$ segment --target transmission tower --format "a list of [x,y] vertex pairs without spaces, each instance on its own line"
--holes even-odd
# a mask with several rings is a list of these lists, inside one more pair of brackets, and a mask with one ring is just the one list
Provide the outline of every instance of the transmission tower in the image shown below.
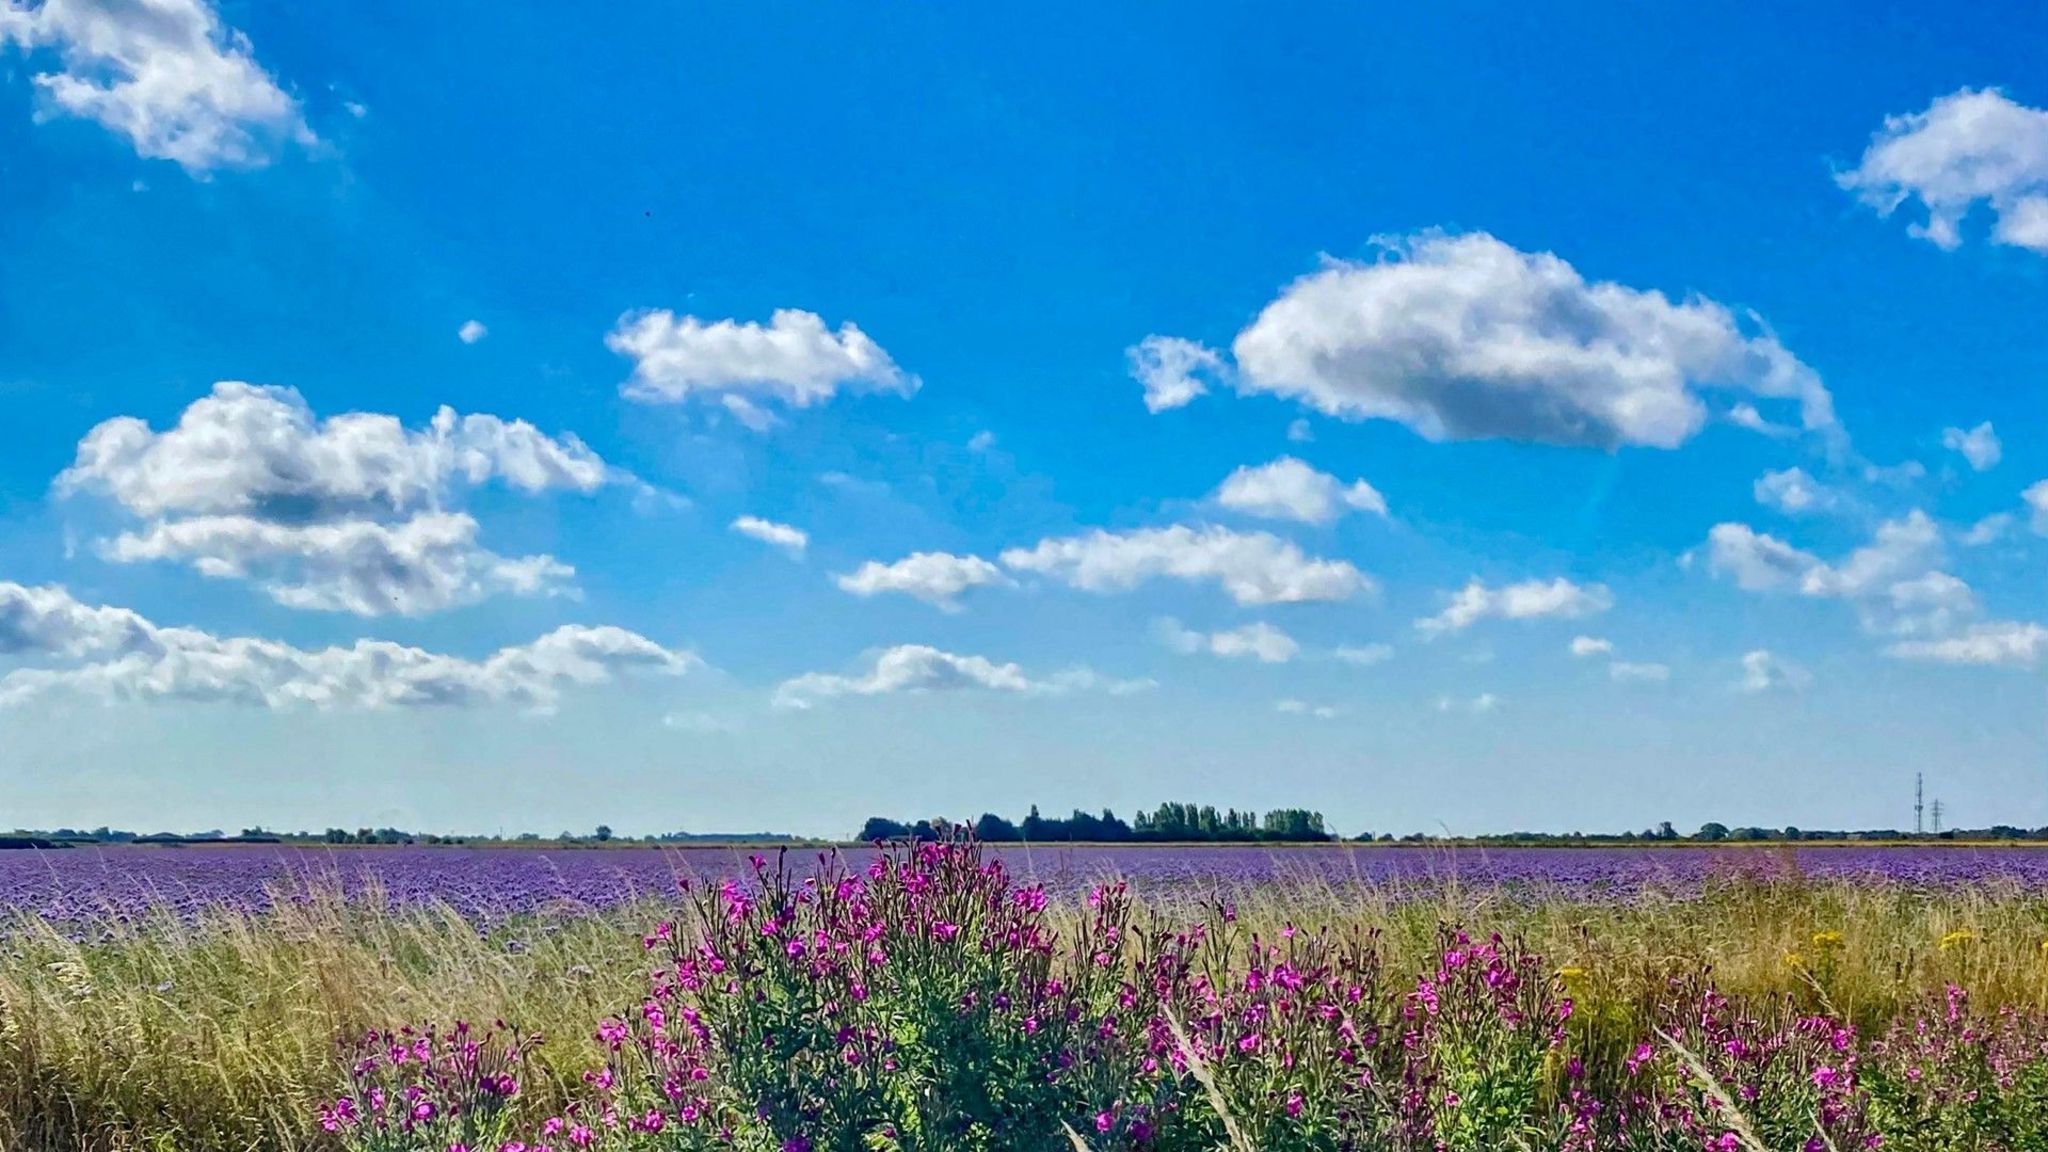
[[1932,803],[1931,813],[1933,833],[1938,836],[1942,833],[1943,811],[1943,803],[1938,796]]
[[1923,814],[1924,810],[1924,773],[1916,773],[1914,812],[1914,833],[1916,837],[1924,834]]

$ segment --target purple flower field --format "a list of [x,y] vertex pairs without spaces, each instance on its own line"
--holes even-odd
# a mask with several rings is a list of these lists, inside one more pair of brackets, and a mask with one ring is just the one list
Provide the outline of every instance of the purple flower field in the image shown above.
[[[175,847],[0,852],[0,908],[62,921],[137,915],[153,905],[191,915],[214,905],[265,908],[280,892],[305,891],[309,883],[338,884],[351,895],[374,889],[398,903],[444,902],[480,923],[526,912],[596,910],[673,892],[678,878],[715,881],[747,872],[747,851],[733,848],[623,848],[598,850],[446,847],[343,849],[267,846]],[[1063,892],[1111,875],[1128,879],[1143,893],[1266,886],[1301,881],[1539,889],[1589,899],[1624,896],[1648,887],[1684,893],[1720,876],[1799,874],[1931,887],[2003,881],[2029,886],[2048,885],[2048,851],[2020,848],[1843,847],[1678,849],[1432,848],[1336,845],[1315,847],[1226,846],[1006,847],[986,850],[1017,874]],[[807,864],[819,849],[790,849],[793,861]],[[869,859],[871,848],[844,850],[857,865]]]

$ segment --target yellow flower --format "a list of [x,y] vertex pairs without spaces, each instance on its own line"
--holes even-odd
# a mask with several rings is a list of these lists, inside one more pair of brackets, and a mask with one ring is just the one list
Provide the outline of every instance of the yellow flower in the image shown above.
[[1939,939],[1938,946],[1940,951],[1947,952],[1967,944],[1977,939],[1977,935],[1974,931],[1967,929],[1958,929],[1945,934]]
[[1565,966],[1558,970],[1557,977],[1568,985],[1585,980],[1588,974],[1585,968],[1574,966]]
[[1805,957],[1800,953],[1796,951],[1791,951],[1786,954],[1785,959],[1788,966],[1795,968],[1801,968],[1805,966]]
[[2041,949],[2044,954],[2048,954],[2048,940],[2044,940],[2041,945]]
[[1824,951],[1841,946],[1844,941],[1843,933],[1838,930],[1824,930],[1815,933],[1812,937],[1812,943],[1816,950]]

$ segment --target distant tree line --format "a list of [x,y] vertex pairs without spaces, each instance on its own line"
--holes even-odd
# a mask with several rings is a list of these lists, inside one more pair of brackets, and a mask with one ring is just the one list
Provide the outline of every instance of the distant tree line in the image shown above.
[[1918,835],[1891,829],[1845,830],[1803,830],[1793,825],[1780,828],[1729,825],[1710,821],[1691,834],[1679,833],[1669,821],[1644,831],[1613,834],[1515,832],[1471,837],[1474,842],[1502,844],[1654,843],[1673,842],[1711,843],[1770,842],[1876,842],[1930,840],[1949,841],[2048,841],[2048,827],[2030,829],[2000,824],[1984,828],[1952,829]]
[[989,812],[970,823],[957,824],[941,818],[907,823],[879,816],[868,819],[856,837],[863,841],[911,839],[935,840],[961,830],[970,830],[977,839],[991,843],[1016,842],[1321,842],[1334,840],[1320,812],[1296,808],[1276,809],[1261,815],[1253,812],[1169,802],[1150,812],[1139,812],[1128,823],[1106,807],[1098,816],[1076,808],[1068,818],[1044,817],[1035,804],[1021,821],[1014,822]]
[[[1106,808],[1097,814],[1076,810],[1066,817],[1045,818],[1035,806],[1022,820],[1014,822],[988,812],[968,824],[939,818],[906,822],[872,817],[859,829],[858,840],[935,839],[965,830],[986,842],[1230,843],[1235,842],[1321,842],[1339,839],[1327,826],[1321,812],[1293,807],[1263,812],[1170,802],[1125,821]],[[143,833],[111,828],[16,829],[0,837],[6,847],[108,844],[262,843],[353,845],[573,844],[794,843],[803,838],[772,832],[738,834],[671,832],[638,837],[619,836],[601,824],[590,833],[561,832],[549,838],[530,831],[509,835],[435,834],[390,828],[330,828],[322,832],[277,832],[254,826],[233,834],[217,829],[188,833]],[[1891,829],[1811,830],[1706,823],[1692,833],[1681,833],[1668,821],[1640,832],[1602,833],[1513,832],[1467,836],[1360,833],[1347,838],[1353,842],[1421,844],[1462,842],[1494,845],[1577,846],[1684,843],[1990,841],[2048,842],[2048,827],[2030,829],[2001,824],[1980,828],[1959,828],[1921,835]]]
[[[733,842],[764,843],[789,842],[798,839],[792,835],[766,832],[744,834],[668,832],[639,837],[618,836],[610,826],[599,824],[591,833],[581,834],[565,830],[546,840],[558,843],[672,844],[702,842],[727,843]],[[283,839],[290,841],[313,839],[330,844],[409,844],[422,843],[431,845],[505,842],[499,837],[405,832],[394,828],[360,829],[353,832],[338,828],[331,828],[317,838],[303,833],[283,834]],[[518,843],[540,843],[545,839],[537,833],[526,830],[506,839]]]
[[[442,836],[434,834],[417,834],[387,827],[383,828],[360,828],[352,832],[341,828],[330,828],[318,837],[319,842],[334,845],[396,845],[420,843],[439,844],[463,844],[468,838],[457,836]],[[296,840],[297,836],[286,837]]]
[[509,836],[409,832],[402,828],[330,828],[323,832],[273,832],[263,828],[245,828],[233,835],[215,827],[203,832],[135,832],[103,826],[97,828],[15,829],[9,839],[57,845],[70,844],[483,844],[522,843],[594,844],[791,843],[801,838],[780,832],[662,832],[649,836],[617,836],[603,823],[590,832],[560,832],[548,838],[532,831]]

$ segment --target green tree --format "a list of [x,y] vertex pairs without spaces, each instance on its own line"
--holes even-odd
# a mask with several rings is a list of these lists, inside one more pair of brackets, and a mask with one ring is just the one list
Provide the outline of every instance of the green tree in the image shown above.
[[890,841],[907,837],[910,833],[909,827],[897,821],[877,816],[868,819],[863,825],[857,837],[862,842]]
[[1016,827],[1009,821],[992,813],[985,813],[975,822],[974,829],[976,838],[986,843],[1015,841],[1019,838]]

